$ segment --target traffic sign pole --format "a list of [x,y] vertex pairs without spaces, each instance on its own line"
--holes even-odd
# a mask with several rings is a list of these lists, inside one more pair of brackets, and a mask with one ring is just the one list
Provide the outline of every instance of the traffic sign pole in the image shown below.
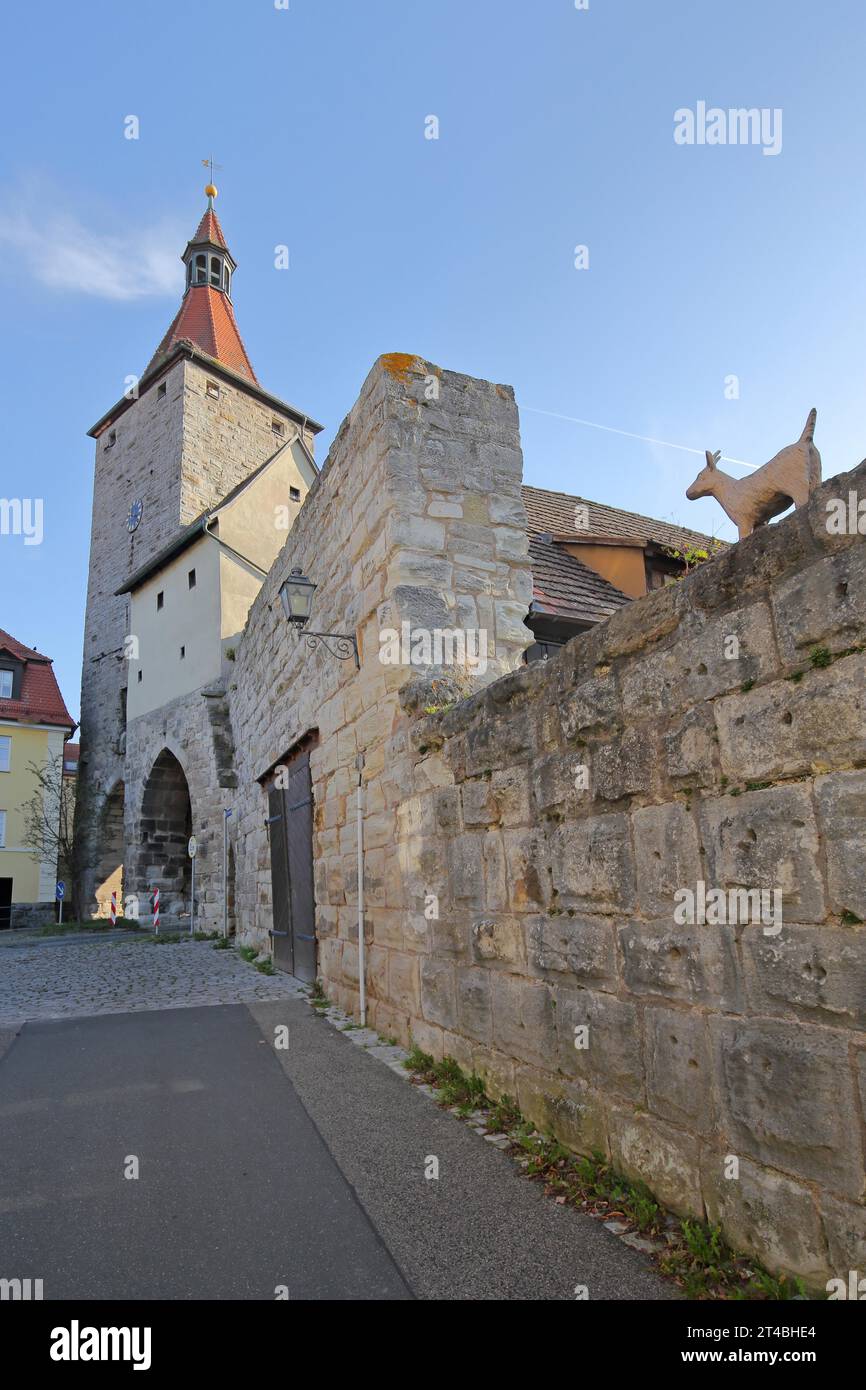
[[188,847],[188,854],[191,861],[191,904],[190,935],[193,936],[195,932],[195,919],[196,915],[195,892],[195,867],[197,851],[197,840],[194,834],[189,838]]

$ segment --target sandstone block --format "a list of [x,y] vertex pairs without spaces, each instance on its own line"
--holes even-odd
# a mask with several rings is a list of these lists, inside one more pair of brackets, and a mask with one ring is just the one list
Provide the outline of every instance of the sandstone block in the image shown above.
[[738,797],[728,796],[702,803],[700,815],[708,885],[726,891],[738,887],[781,891],[783,921],[811,922],[822,921],[827,907],[819,864],[819,839],[808,788],[798,785],[756,790]]
[[609,1118],[610,1151],[613,1164],[628,1178],[645,1183],[661,1202],[680,1215],[703,1217],[703,1207],[699,1179],[699,1146],[696,1138],[647,1115],[636,1114],[630,1109],[611,1107]]
[[543,1133],[552,1134],[575,1151],[586,1155],[607,1150],[607,1126],[605,1102],[602,1095],[579,1082],[558,1077],[530,1067],[520,1066],[516,1072],[516,1096],[520,1112]]
[[680,802],[643,808],[632,813],[635,853],[638,904],[643,914],[649,917],[661,917],[673,912],[675,891],[685,886],[694,885],[702,875],[699,841],[693,816]]
[[729,696],[715,703],[722,771],[732,780],[772,780],[814,770],[823,771],[866,759],[866,665],[860,653],[826,668],[809,671],[799,685],[784,680],[746,693]]
[[861,1144],[854,1109],[847,1037],[798,1022],[712,1018],[710,1022],[723,1126],[734,1151],[797,1176],[826,1183],[842,1194],[859,1199],[864,1186]]
[[835,653],[861,643],[866,635],[866,546],[861,541],[793,574],[776,587],[773,598],[773,609],[782,657],[787,666],[802,665],[814,647],[823,646]]
[[655,1007],[647,1008],[644,1015],[646,1072],[648,1105],[652,1114],[705,1136],[715,1125],[714,1106],[712,1096],[712,1061],[705,1016],[699,1013]]
[[716,779],[715,762],[716,730],[712,704],[705,703],[674,717],[664,737],[664,749],[668,776],[678,785],[704,787],[712,785]]
[[831,910],[837,913],[848,912],[866,922],[866,807],[866,771],[837,772],[815,781],[815,797],[827,866],[827,881]]
[[444,1028],[453,1029],[457,1027],[457,1006],[455,968],[452,962],[426,958],[420,963],[421,1010],[425,1019]]
[[556,1060],[557,1042],[554,1015],[550,991],[543,982],[523,979],[494,972],[491,981],[493,1007],[493,1042],[497,1048],[512,1057],[553,1071]]
[[490,972],[485,968],[458,968],[457,975],[457,1006],[460,1031],[469,1037],[483,1043],[490,1043],[492,1036],[492,989]]
[[477,962],[494,961],[524,968],[526,956],[524,930],[521,921],[512,917],[498,916],[479,919],[473,923],[471,934],[471,948],[473,957]]
[[553,888],[559,907],[576,911],[614,913],[632,909],[635,898],[635,872],[629,832],[629,820],[625,814],[608,814],[563,824],[551,832],[548,839]]
[[767,936],[758,928],[749,928],[742,934],[742,947],[747,963],[748,994],[752,1009],[758,1014],[794,1013],[833,1025],[858,1028],[866,1028],[866,929],[788,925],[776,936]]
[[688,1003],[706,1003],[737,1012],[743,1007],[744,995],[737,953],[734,929],[726,927],[676,925],[667,920],[653,923],[632,922],[619,928],[619,944],[623,959],[623,976],[626,986],[632,993],[644,996],[655,995]]
[[635,1006],[612,995],[559,987],[555,991],[559,1070],[574,1075],[606,1094],[612,1092],[639,1103],[644,1100],[644,1078],[640,1039],[640,1022]]
[[640,718],[698,704],[741,686],[746,680],[761,681],[768,679],[778,668],[769,609],[765,603],[755,603],[730,613],[712,617],[700,628],[695,617],[691,626],[681,625],[676,644],[657,652],[643,653],[626,663],[620,674],[623,710],[627,717]]
[[576,983],[613,989],[616,982],[616,964],[614,926],[609,920],[601,917],[556,917],[531,917],[528,924],[527,950],[530,967],[540,972],[566,972],[574,976]]
[[733,1180],[725,1177],[726,1154],[708,1149],[703,1156],[702,1183],[708,1219],[713,1224],[721,1224],[728,1240],[736,1249],[755,1256],[771,1269],[796,1274],[810,1287],[822,1283],[826,1277],[826,1256],[814,1194],[808,1187],[746,1158],[739,1158],[739,1177]]

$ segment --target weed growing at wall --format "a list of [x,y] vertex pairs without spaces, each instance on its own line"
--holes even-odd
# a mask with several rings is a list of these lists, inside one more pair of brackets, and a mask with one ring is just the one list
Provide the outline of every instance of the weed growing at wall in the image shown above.
[[529,1180],[543,1184],[545,1195],[560,1205],[573,1207],[602,1222],[614,1233],[653,1258],[661,1272],[673,1280],[690,1299],[781,1300],[809,1297],[801,1280],[772,1275],[749,1256],[739,1255],[726,1244],[719,1228],[667,1212],[646,1185],[632,1182],[616,1170],[601,1152],[577,1156],[552,1137],[536,1130],[507,1095],[495,1103],[487,1096],[481,1077],[465,1073],[452,1057],[438,1062],[415,1046],[404,1063],[415,1081],[435,1088],[439,1105],[479,1124],[489,1136],[507,1141],[499,1146],[507,1150]]

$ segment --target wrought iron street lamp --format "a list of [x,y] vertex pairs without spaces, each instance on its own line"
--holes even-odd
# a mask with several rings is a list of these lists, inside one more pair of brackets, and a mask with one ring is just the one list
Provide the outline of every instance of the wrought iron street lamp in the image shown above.
[[294,568],[279,590],[279,595],[287,622],[303,633],[308,647],[314,650],[321,641],[330,654],[341,660],[354,658],[356,669],[361,670],[357,641],[354,634],[326,633],[304,630],[311,615],[314,594],[317,586],[302,574],[301,568]]

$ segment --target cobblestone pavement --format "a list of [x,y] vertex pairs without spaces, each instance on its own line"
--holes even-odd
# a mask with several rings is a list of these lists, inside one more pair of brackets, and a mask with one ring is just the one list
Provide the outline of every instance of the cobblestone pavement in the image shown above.
[[28,1021],[234,1003],[250,1003],[294,997],[304,993],[296,981],[287,975],[263,976],[233,950],[215,950],[211,942],[188,942],[156,946],[140,939],[122,942],[67,939],[64,943],[7,945],[0,952],[0,1028],[16,1028]]

